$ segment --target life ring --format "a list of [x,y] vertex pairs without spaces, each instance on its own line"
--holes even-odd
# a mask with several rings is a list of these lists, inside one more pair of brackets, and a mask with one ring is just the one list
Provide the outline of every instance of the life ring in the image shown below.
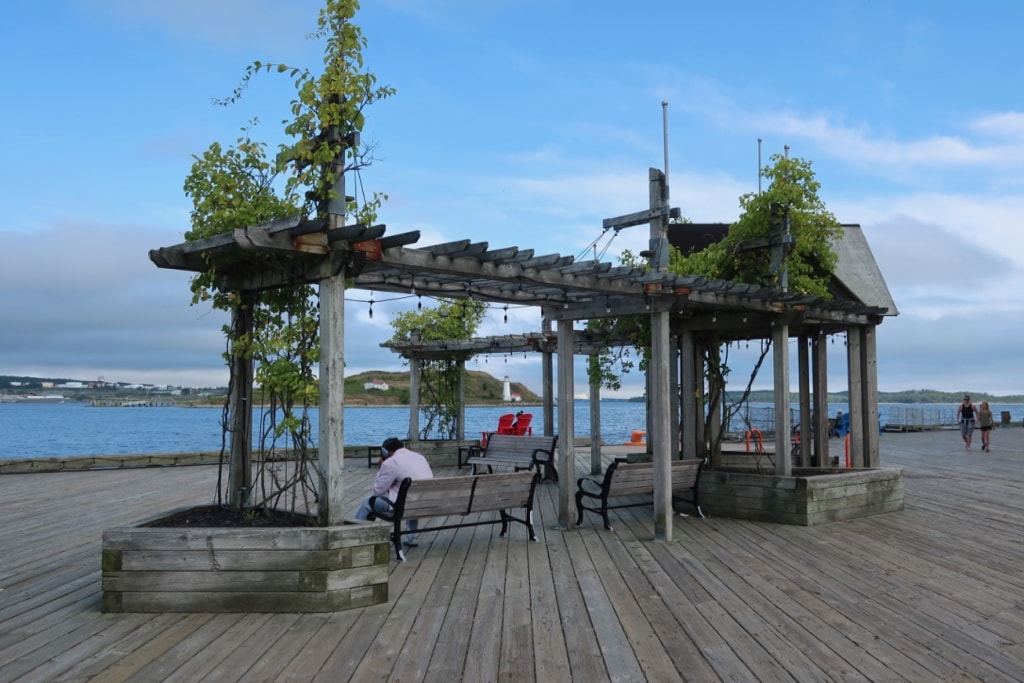
[[747,431],[745,436],[746,452],[750,453],[751,439],[752,435],[756,437],[757,444],[756,442],[757,453],[764,453],[763,435],[759,429],[754,428]]

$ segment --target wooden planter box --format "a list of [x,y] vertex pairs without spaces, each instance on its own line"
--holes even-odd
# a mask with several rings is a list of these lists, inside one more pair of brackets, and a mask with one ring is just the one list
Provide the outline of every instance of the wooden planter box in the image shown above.
[[354,522],[332,527],[207,528],[154,527],[123,527],[106,530],[103,535],[102,566],[103,612],[332,612],[387,602],[390,563],[389,524]]
[[707,515],[809,526],[870,516],[904,509],[904,486],[902,470],[897,468],[869,469],[794,470],[794,476],[787,477],[730,470],[703,470],[698,491],[701,505]]

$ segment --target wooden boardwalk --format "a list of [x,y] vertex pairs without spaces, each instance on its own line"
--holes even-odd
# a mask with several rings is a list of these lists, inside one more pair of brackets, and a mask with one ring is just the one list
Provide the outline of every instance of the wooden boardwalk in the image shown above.
[[[1024,672],[1024,429],[997,429],[993,453],[965,452],[955,431],[882,435],[883,465],[905,468],[906,511],[811,528],[711,518],[675,517],[675,541],[655,544],[650,508],[634,508],[613,516],[614,531],[604,531],[594,517],[572,532],[554,530],[556,486],[542,484],[536,520],[540,543],[531,543],[517,524],[505,540],[487,526],[424,535],[405,564],[392,564],[391,600],[384,605],[331,614],[101,614],[100,550],[102,532],[178,506],[211,502],[215,468],[206,466],[0,476],[0,681],[533,681],[1021,681]],[[346,462],[353,509],[370,484],[365,459]]]

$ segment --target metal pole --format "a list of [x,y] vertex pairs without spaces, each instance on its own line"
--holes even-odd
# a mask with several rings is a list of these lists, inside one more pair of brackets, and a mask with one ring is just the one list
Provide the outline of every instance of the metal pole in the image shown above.
[[667,115],[668,101],[662,101],[663,117],[663,139],[664,161],[665,185],[665,206],[668,205],[669,198],[668,194],[669,176],[669,162],[668,139],[668,130]]
[[757,138],[757,168],[758,190],[758,195],[762,194],[762,138]]

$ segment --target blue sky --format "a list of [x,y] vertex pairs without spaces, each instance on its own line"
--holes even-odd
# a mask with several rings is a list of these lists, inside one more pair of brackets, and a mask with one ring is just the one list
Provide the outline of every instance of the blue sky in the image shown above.
[[[757,189],[757,139],[762,138],[763,162],[789,144],[790,154],[812,161],[826,206],[843,222],[861,224],[901,313],[878,328],[879,386],[885,391],[921,388],[1024,394],[1024,302],[1024,102],[1018,84],[1024,61],[1018,47],[1024,5],[984,1],[915,3],[849,2],[613,3],[602,0],[367,0],[356,19],[369,43],[365,65],[398,94],[370,108],[362,139],[375,145],[375,164],[361,173],[359,188],[391,195],[380,216],[391,234],[419,228],[422,246],[462,238],[580,256],[601,233],[602,219],[646,208],[648,167],[663,167],[662,100],[667,101],[671,203],[694,222],[731,222],[738,217],[738,196]],[[213,142],[233,143],[249,120],[260,119],[252,135],[276,146],[292,92],[288,78],[259,77],[238,104],[216,107],[210,99],[229,95],[253,60],[318,67],[322,46],[306,39],[322,3],[312,0],[43,0],[8,6],[0,32],[0,53],[6,66],[0,117],[5,133],[0,230],[0,373],[196,386],[226,384],[220,314],[190,303],[186,274],[159,270],[148,259],[148,249],[182,242],[191,206],[181,187],[192,160]],[[392,334],[387,320],[409,303],[378,303],[368,317],[368,292],[351,291],[346,348],[348,372],[403,367],[378,345]],[[536,359],[491,357],[470,366],[541,388]],[[500,311],[489,318],[485,335],[540,329],[538,309],[512,309],[506,325]],[[605,257],[645,245],[646,228],[621,233]],[[843,389],[843,364],[833,361],[829,388]],[[634,374],[623,393],[635,396],[643,380]]]

